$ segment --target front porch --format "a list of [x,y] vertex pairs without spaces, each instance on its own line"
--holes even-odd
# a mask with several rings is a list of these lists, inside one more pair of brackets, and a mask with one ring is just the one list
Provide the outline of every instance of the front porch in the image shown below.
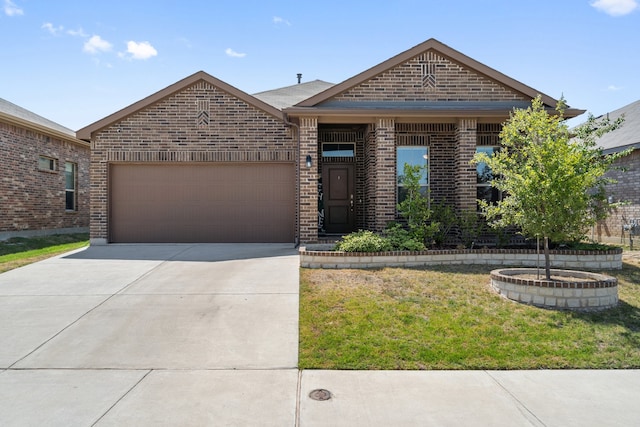
[[[361,229],[381,231],[392,221],[399,219],[397,212],[398,194],[398,173],[406,156],[402,151],[409,149],[418,150],[427,170],[425,184],[434,203],[452,204],[458,211],[476,209],[477,181],[476,167],[470,163],[479,145],[498,145],[499,123],[478,123],[477,119],[452,119],[423,123],[398,122],[394,119],[380,118],[370,123],[320,123],[316,117],[300,119],[300,200],[300,242],[313,243],[331,241],[335,237]],[[311,160],[311,167],[307,167],[307,155]]]

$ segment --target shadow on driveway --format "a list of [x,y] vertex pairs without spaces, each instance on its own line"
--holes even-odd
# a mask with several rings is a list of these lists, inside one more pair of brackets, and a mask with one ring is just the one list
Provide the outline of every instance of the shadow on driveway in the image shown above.
[[115,244],[91,246],[84,250],[78,251],[62,258],[73,259],[126,260],[188,261],[199,262],[207,262],[279,257],[297,255],[298,252],[293,243],[238,243],[218,244],[213,243],[209,244]]

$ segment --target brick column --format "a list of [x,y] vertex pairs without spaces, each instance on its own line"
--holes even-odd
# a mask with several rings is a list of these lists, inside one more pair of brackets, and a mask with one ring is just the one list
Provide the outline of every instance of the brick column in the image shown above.
[[456,207],[460,210],[476,211],[476,186],[477,182],[476,167],[470,163],[475,154],[477,134],[477,120],[473,118],[471,119],[459,119],[457,124],[456,135],[455,167],[456,173]]
[[375,202],[376,206],[375,215],[375,227],[376,231],[381,231],[385,229],[388,223],[395,220],[396,212],[396,163],[395,140],[395,123],[394,119],[378,119],[376,128],[375,147],[375,155],[376,159],[375,170]]
[[96,148],[96,143],[92,141],[90,176],[90,244],[95,245],[108,244],[108,207],[107,203],[108,199],[108,166],[105,151]]
[[[318,153],[317,130],[318,126],[316,117],[300,118],[300,144],[299,173],[300,201],[298,218],[300,226],[300,243],[310,243],[317,242],[318,238],[318,165],[317,151]],[[307,155],[310,155],[312,159],[312,167],[307,169],[306,162]]]

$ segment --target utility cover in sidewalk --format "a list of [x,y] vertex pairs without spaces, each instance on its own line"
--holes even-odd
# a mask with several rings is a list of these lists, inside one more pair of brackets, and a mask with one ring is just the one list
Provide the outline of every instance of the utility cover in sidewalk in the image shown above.
[[330,391],[323,389],[315,389],[309,393],[309,397],[314,400],[321,401],[325,401],[331,399],[332,396]]

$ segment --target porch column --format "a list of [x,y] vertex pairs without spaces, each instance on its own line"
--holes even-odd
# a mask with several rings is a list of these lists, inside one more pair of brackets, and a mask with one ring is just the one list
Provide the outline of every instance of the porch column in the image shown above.
[[376,159],[375,172],[375,227],[376,231],[381,231],[385,229],[388,223],[395,220],[396,208],[396,164],[395,141],[395,119],[382,118],[377,120],[376,134],[375,155]]
[[[317,117],[300,118],[300,131],[299,178],[300,200],[298,219],[300,228],[300,234],[299,238],[301,243],[310,243],[317,242],[318,238],[318,167],[317,148],[318,144],[317,139],[318,131]],[[311,156],[312,165],[309,169],[306,165],[306,159],[308,155]]]
[[476,174],[476,167],[470,163],[475,154],[476,149],[477,127],[477,119],[473,118],[458,119],[456,134],[456,155],[455,159],[456,177],[456,206],[459,210],[476,211],[476,199],[477,195],[476,190],[477,179]]

